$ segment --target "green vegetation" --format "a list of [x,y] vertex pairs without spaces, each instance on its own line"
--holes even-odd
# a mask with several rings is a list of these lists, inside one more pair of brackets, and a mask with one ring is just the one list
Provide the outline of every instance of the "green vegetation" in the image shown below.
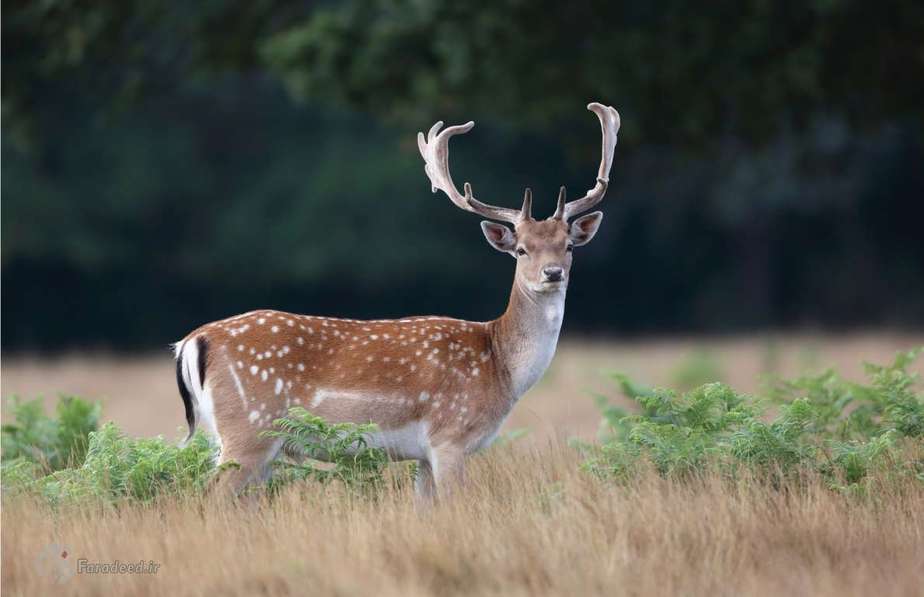
[[[363,489],[375,487],[382,481],[384,470],[389,461],[384,449],[368,447],[367,438],[377,427],[371,424],[356,425],[347,423],[329,423],[300,407],[293,407],[287,416],[273,421],[278,430],[267,431],[264,435],[283,439],[283,449],[287,452],[304,455],[302,460],[294,463],[284,460],[278,461],[272,483],[277,486],[300,480],[311,480],[324,483],[337,480],[352,488]],[[325,462],[323,466],[318,465],[319,460]]]
[[82,462],[87,452],[89,434],[97,429],[101,408],[100,403],[91,404],[73,396],[64,396],[57,402],[55,419],[45,416],[42,400],[23,401],[17,397],[10,400],[8,408],[12,410],[14,422],[2,426],[2,458],[4,462],[20,458],[28,460],[50,471],[59,470],[71,464]]
[[[202,494],[212,480],[225,466],[232,467],[233,463],[215,467],[215,449],[202,432],[197,432],[185,446],[177,446],[160,438],[130,439],[111,422],[97,428],[100,406],[74,397],[66,397],[59,400],[56,419],[45,416],[40,399],[29,402],[11,401],[17,422],[3,427],[2,458],[2,482],[4,495],[28,492],[44,496],[52,503],[90,499],[113,504],[126,500],[146,502],[163,495],[189,496]],[[272,490],[301,479],[322,482],[337,480],[350,488],[363,489],[380,483],[387,460],[383,451],[366,447],[365,437],[374,427],[367,425],[329,424],[297,407],[287,417],[276,420],[278,431],[268,432],[273,436],[283,438],[287,448],[304,453],[308,458],[324,457],[330,465],[316,467],[309,461],[295,464],[279,462],[280,473],[274,476]]]
[[641,412],[631,415],[601,397],[596,398],[604,417],[600,444],[579,446],[588,453],[584,468],[604,478],[626,479],[643,466],[652,466],[663,476],[680,479],[716,468],[734,478],[744,472],[779,482],[809,470],[823,475],[834,489],[862,490],[874,471],[898,475],[914,474],[924,483],[924,462],[919,449],[924,438],[924,394],[914,391],[919,377],[907,370],[921,350],[900,353],[889,366],[867,365],[869,385],[848,382],[831,370],[815,376],[804,376],[792,381],[774,380],[763,400],[741,394],[717,381],[680,394],[672,390],[645,388],[621,374],[612,375],[626,396],[636,402]]
[[3,427],[2,456],[2,472],[3,490],[6,494],[27,491],[39,493],[54,503],[66,500],[94,498],[113,503],[123,499],[146,501],[165,493],[187,493],[201,491],[213,467],[214,450],[203,434],[196,434],[186,446],[178,447],[159,438],[129,439],[112,422],[98,427],[101,405],[69,396],[59,399],[54,419],[45,415],[41,399],[25,402],[15,399],[10,402],[16,422]]
[[136,439],[128,438],[112,423],[107,423],[100,430],[90,433],[86,459],[80,467],[61,470],[36,480],[38,489],[52,502],[93,498],[112,503],[125,499],[149,501],[160,495],[167,494],[183,495],[199,492],[204,488],[213,464],[214,451],[205,436],[198,434],[184,447],[177,447],[160,438]]

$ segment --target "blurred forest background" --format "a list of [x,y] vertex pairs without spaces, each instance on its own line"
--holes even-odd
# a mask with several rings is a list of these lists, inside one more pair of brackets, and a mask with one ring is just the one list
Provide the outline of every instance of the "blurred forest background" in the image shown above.
[[61,349],[84,345],[158,349],[205,321],[260,307],[360,318],[432,313],[487,320],[503,311],[514,263],[486,246],[475,218],[430,191],[414,137],[437,120],[478,122],[472,133],[453,142],[453,170],[458,183],[468,179],[484,201],[518,207],[527,184],[535,193],[534,213],[551,213],[560,183],[576,196],[592,185],[599,158],[599,124],[584,106],[592,99],[616,106],[623,119],[600,234],[576,255],[565,330],[603,334],[696,333],[782,328],[924,327],[924,4],[916,0],[743,0],[706,3],[621,1],[570,3],[546,1],[351,0],[346,2],[77,0],[4,1],[2,25],[2,349]]

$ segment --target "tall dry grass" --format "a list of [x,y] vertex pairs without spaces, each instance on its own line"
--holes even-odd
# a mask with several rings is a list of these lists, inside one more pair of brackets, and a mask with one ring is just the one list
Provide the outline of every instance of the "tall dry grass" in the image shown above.
[[[733,485],[714,476],[687,482],[667,481],[649,473],[625,485],[611,485],[580,471],[578,454],[555,441],[542,446],[523,444],[498,447],[472,459],[466,487],[433,508],[416,508],[406,483],[390,487],[374,499],[350,497],[342,488],[311,485],[287,489],[274,499],[251,503],[174,499],[113,509],[86,505],[55,510],[32,498],[4,498],[2,539],[3,595],[579,595],[924,595],[924,487],[915,479],[886,483],[868,499],[846,497],[827,489],[819,479],[806,479],[783,492],[746,479]],[[77,576],[60,585],[37,572],[32,564],[45,545],[56,542],[67,546],[71,560],[154,560],[162,564],[157,575]]]

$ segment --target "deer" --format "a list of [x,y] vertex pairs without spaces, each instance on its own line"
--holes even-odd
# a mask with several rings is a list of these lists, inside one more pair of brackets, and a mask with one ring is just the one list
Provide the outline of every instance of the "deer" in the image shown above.
[[467,181],[460,194],[450,175],[448,140],[473,129],[474,121],[442,129],[442,120],[416,138],[433,194],[441,190],[456,207],[487,219],[480,224],[489,246],[516,259],[515,272],[507,308],[499,318],[482,323],[441,316],[417,316],[391,320],[360,320],[303,315],[268,309],[256,310],[203,325],[174,345],[177,381],[191,438],[199,425],[218,443],[218,465],[233,461],[237,466],[224,468],[221,482],[233,495],[268,479],[273,461],[285,450],[282,441],[265,434],[275,419],[297,405],[328,422],[373,423],[376,431],[368,437],[368,446],[384,449],[392,461],[417,460],[415,494],[423,501],[432,500],[464,481],[465,457],[491,444],[516,403],[542,376],[554,358],[563,318],[573,250],[590,242],[601,224],[600,210],[572,219],[601,202],[607,188],[621,118],[615,108],[594,102],[586,107],[598,116],[602,132],[602,155],[594,186],[582,197],[568,202],[562,186],[553,215],[545,220],[531,217],[532,193],[527,187],[520,210],[489,205],[476,199]]

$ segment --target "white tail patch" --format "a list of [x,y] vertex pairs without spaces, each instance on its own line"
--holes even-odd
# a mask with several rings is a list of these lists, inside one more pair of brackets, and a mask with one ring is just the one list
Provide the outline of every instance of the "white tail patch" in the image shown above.
[[175,346],[176,354],[181,363],[181,370],[184,383],[191,393],[196,423],[202,427],[217,443],[219,448],[219,454],[221,449],[221,441],[214,414],[214,403],[207,379],[204,385],[200,384],[199,357],[198,343],[193,338],[188,341],[178,342]]

